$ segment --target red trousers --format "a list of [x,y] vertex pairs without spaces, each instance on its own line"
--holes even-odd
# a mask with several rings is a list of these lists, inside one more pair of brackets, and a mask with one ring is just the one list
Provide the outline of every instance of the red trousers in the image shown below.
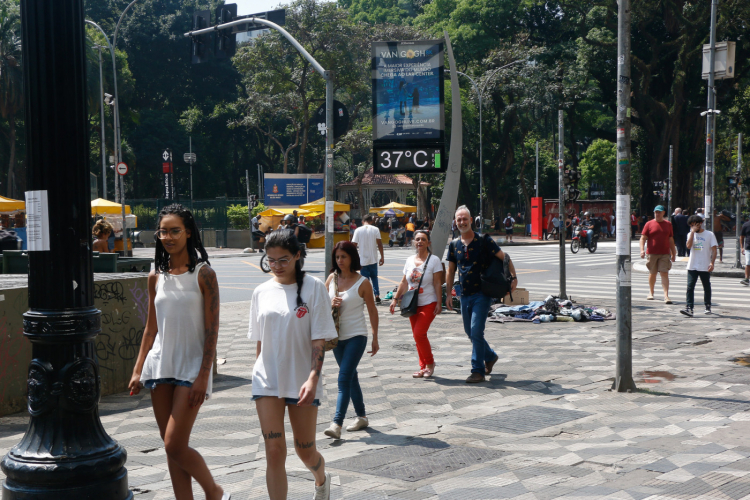
[[427,337],[428,330],[432,322],[436,316],[435,313],[436,303],[434,302],[417,308],[417,313],[413,315],[409,318],[413,333],[414,341],[415,339],[418,354],[420,369],[424,369],[428,365],[434,365],[434,360],[430,343]]

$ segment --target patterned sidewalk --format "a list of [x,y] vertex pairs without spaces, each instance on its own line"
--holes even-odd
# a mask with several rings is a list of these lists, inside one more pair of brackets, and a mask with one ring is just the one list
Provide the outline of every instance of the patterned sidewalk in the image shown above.
[[[470,347],[457,314],[442,314],[430,330],[437,366],[434,380],[413,380],[410,375],[418,366],[408,321],[381,309],[380,354],[363,358],[359,371],[371,427],[363,432],[341,434],[343,439],[335,442],[322,435],[335,410],[337,364],[327,355],[317,441],[333,477],[332,499],[475,500],[508,498],[545,500],[555,498],[678,499],[750,499],[750,369],[745,361],[731,361],[750,352],[750,329],[745,311],[734,310],[710,317],[682,318],[674,306],[634,307],[634,372],[648,372],[637,376],[638,392],[629,395],[609,392],[615,365],[615,323],[488,324],[487,338],[501,357],[488,383],[473,385],[463,383],[469,372]],[[254,347],[246,338],[248,303],[223,304],[219,344],[220,374],[215,380],[213,398],[203,406],[190,443],[204,455],[217,479],[238,500],[266,498],[264,449],[254,405],[250,400]],[[127,448],[130,484],[138,500],[173,499],[164,450],[150,407],[148,390],[135,398],[124,394],[103,398],[100,407],[105,429]],[[289,499],[310,499],[313,491],[312,476],[295,456],[287,421]],[[28,417],[20,414],[0,419],[0,453],[4,453],[22,437]],[[204,496],[195,483],[196,499]]]

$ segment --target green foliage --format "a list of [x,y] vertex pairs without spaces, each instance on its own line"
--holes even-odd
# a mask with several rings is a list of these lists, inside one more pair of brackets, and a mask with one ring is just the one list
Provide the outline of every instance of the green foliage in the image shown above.
[[[248,213],[248,209],[247,205],[235,204],[237,205],[231,205],[227,207],[227,217],[231,228],[240,230],[249,229],[250,224],[249,223],[250,218]],[[257,206],[252,209],[252,216],[255,217],[259,213],[265,211],[266,207],[260,202]]]
[[604,188],[605,194],[603,199],[615,200],[616,192],[616,173],[617,165],[616,144],[606,140],[600,139],[596,139],[583,154],[580,163],[582,178],[579,187],[584,198],[593,183]]

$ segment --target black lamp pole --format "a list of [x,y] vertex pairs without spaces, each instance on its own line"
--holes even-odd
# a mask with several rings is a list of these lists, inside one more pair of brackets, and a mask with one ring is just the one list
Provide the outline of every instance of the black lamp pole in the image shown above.
[[[49,250],[29,250],[29,310],[24,316],[24,334],[32,343],[32,358],[28,373],[28,406],[30,422],[25,435],[0,463],[6,476],[2,491],[2,500],[127,500],[133,498],[127,487],[126,451],[106,433],[99,418],[100,380],[93,340],[101,329],[100,311],[94,307],[91,252],[84,16],[83,0],[21,0],[26,137],[28,156],[28,190],[37,192],[39,198],[48,197],[49,215],[41,214],[40,230],[49,232]],[[31,233],[33,207],[27,207]]]

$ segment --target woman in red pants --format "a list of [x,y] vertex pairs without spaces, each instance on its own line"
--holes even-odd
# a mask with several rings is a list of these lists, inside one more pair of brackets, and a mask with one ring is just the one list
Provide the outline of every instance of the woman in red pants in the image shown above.
[[416,378],[431,377],[434,372],[435,364],[427,334],[430,325],[434,319],[442,310],[442,266],[440,258],[430,253],[430,235],[425,231],[419,230],[414,233],[414,245],[416,249],[416,254],[408,258],[404,267],[404,274],[390,307],[392,315],[400,299],[408,290],[416,289],[422,281],[418,297],[418,312],[410,317],[413,334],[417,347],[420,369],[412,375]]

